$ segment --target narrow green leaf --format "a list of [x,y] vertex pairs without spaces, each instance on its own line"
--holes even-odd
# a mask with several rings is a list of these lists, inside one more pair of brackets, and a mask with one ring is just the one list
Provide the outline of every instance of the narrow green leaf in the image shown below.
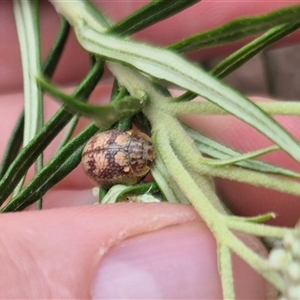
[[59,144],[58,149],[60,149],[65,145],[66,145],[71,138],[74,132],[74,131],[78,124],[80,117],[79,115],[75,115],[71,120],[67,126],[66,129],[66,131]]
[[[120,87],[119,84],[115,78],[113,85],[111,93],[111,102],[115,100],[118,101],[118,99],[120,99],[126,96],[129,96],[129,94],[125,87]],[[132,117],[129,117],[129,118],[117,122],[113,127],[115,129],[124,130],[128,130],[132,128]]]
[[24,146],[26,146],[31,139],[37,134],[43,122],[43,107],[42,94],[33,77],[32,74],[37,74],[41,72],[41,62],[39,26],[38,13],[36,12],[38,4],[38,1],[21,1],[13,0],[15,17],[20,45],[23,71],[24,87],[25,125],[24,123]]
[[243,222],[256,223],[263,223],[272,219],[274,219],[278,216],[273,212],[269,212],[269,213],[258,215],[257,215],[253,217],[246,217],[234,216],[230,216],[230,220],[243,221]]
[[272,98],[277,99],[275,98],[280,98],[278,94],[277,93],[277,73],[274,68],[274,62],[271,56],[272,56],[270,52],[268,50],[266,51],[262,51],[261,53],[261,57],[262,67],[264,71],[264,75],[266,91],[267,95]]
[[[42,131],[20,152],[0,181],[0,205],[4,202],[11,193],[19,181],[40,154],[51,142],[68,122],[70,121],[73,116],[62,107],[49,122],[44,126]],[[78,98],[88,98],[89,94],[93,91],[95,87],[102,75],[104,66],[103,61],[99,60],[76,90],[73,95]]]
[[[240,152],[234,150],[207,137],[185,125],[182,125],[191,138],[193,138],[197,146],[201,153],[208,155],[208,156],[223,160],[224,159],[229,159],[233,157],[238,157],[242,155]],[[273,174],[280,175],[297,178],[300,178],[300,174],[291,170],[283,168],[257,160],[250,160],[246,161],[235,162],[236,165],[242,166],[242,167],[260,172]]]
[[53,74],[61,57],[63,51],[65,47],[70,31],[70,26],[66,20],[62,19],[58,35],[43,65],[42,71],[43,75],[47,77],[48,78],[52,77]]
[[98,196],[99,200],[98,201],[100,205],[107,194],[108,192],[108,190],[101,188],[95,188],[98,189]]
[[268,14],[259,16],[249,17],[245,17],[237,19],[219,27],[193,36],[170,46],[169,49],[182,53],[190,52],[209,47],[214,47],[233,42],[265,31],[279,25],[282,25],[286,23],[298,22],[300,17],[300,6],[298,5],[278,10]]
[[141,97],[140,99],[129,96],[124,97],[117,101],[114,101],[107,105],[100,106],[87,104],[82,102],[78,100],[72,96],[67,95],[57,89],[46,80],[42,77],[38,77],[37,80],[41,87],[50,93],[59,100],[66,104],[74,113],[79,113],[87,116],[93,118],[96,123],[100,128],[105,129],[110,127],[118,121],[123,120],[132,116],[143,108],[147,101],[147,96],[145,93],[141,93]]
[[[65,20],[63,20],[61,26],[58,36],[55,41],[54,45],[51,50],[43,66],[42,71],[44,76],[50,77],[52,76],[56,68],[58,62],[60,58],[66,41],[68,36],[70,26],[68,24]],[[0,167],[0,180],[6,171],[17,155],[21,148],[21,145],[23,141],[24,119],[24,112],[23,110],[12,134],[11,139],[7,147],[2,163]]]
[[[277,146],[270,146],[272,147],[265,148],[255,151],[249,152],[242,154],[236,156],[231,158],[226,159],[210,160],[206,162],[206,163],[210,165],[221,166],[236,164],[240,162],[246,161],[266,154],[279,149],[279,147]],[[300,175],[300,174],[298,175],[299,177]]]
[[[190,203],[184,194],[184,193],[178,186],[177,182],[173,180],[174,179],[170,177],[168,172],[158,153],[158,155],[154,163],[151,168],[151,173],[156,183],[159,187],[160,190],[163,194],[165,198],[168,202],[175,203],[190,204]],[[157,141],[155,140],[156,136],[154,136],[154,144],[157,145]]]
[[[297,23],[287,24],[278,26],[270,30],[266,33],[260,37],[249,43],[229,56],[216,66],[210,73],[220,79],[227,76],[251,59],[263,50],[270,46],[272,44],[278,41],[289,34],[300,28],[300,24],[298,21]],[[189,91],[188,91],[182,95],[178,97],[173,99],[173,102],[181,102],[193,100],[198,95]]]
[[5,151],[4,156],[2,162],[0,166],[0,179],[3,179],[2,178],[12,162],[13,162],[15,158],[19,152],[21,148],[23,140],[24,120],[24,112],[22,112],[14,129],[11,135],[9,142]]
[[80,0],[72,1],[72,5],[70,8],[70,2],[66,1],[49,0],[59,14],[63,16],[68,22],[71,26],[75,26],[82,21],[83,18],[87,20],[88,23],[92,23],[95,26],[101,31],[107,31],[111,26],[110,22],[106,16],[99,11],[90,1],[84,0]]
[[[43,100],[43,96],[32,75],[33,74],[40,73],[42,68],[41,61],[40,33],[39,12],[39,1],[26,1],[14,0],[13,3],[14,12],[21,54],[24,88],[24,125],[23,146],[25,147],[36,135],[40,131],[44,121]],[[14,191],[16,195],[22,187],[25,177],[21,178]],[[40,168],[43,163],[42,155],[37,158],[35,165],[36,169]]]
[[2,212],[18,211],[22,210],[35,202],[46,193],[49,189],[55,185],[67,175],[80,163],[82,151],[86,143],[95,133],[99,131],[98,127],[93,124],[89,126],[59,151],[51,160],[48,165],[43,168],[18,195],[11,200],[1,211]]
[[134,116],[133,120],[135,125],[142,131],[149,135],[150,137],[151,133],[151,125],[149,121],[146,117],[142,111],[140,112]]
[[185,102],[190,101],[196,98],[198,95],[190,91],[188,91],[184,93],[180,96],[172,99],[172,102]]
[[77,29],[78,38],[83,47],[91,52],[132,66],[154,77],[166,80],[202,96],[212,102],[225,109],[263,133],[296,159],[300,161],[300,146],[277,122],[264,112],[256,105],[248,99],[208,74],[196,66],[176,54],[164,49],[155,48],[148,45],[130,41],[100,33],[85,25]]
[[[126,185],[118,184],[113,186],[107,191],[107,192],[104,197],[102,197],[101,201],[98,202],[102,204],[116,203],[118,195],[122,192],[122,191],[127,189],[127,187]],[[100,187],[100,191],[102,190]]]
[[154,202],[160,202],[160,199],[156,198],[152,195],[149,193],[157,192],[158,188],[156,184],[153,182],[152,183],[148,183],[139,185],[132,186],[120,185],[122,184],[115,185],[111,188],[109,190],[106,194],[104,198],[100,201],[101,204],[114,203],[128,200],[131,202],[147,202],[145,203]]
[[300,21],[296,23],[280,25],[270,30],[260,37],[249,43],[229,56],[216,66],[211,72],[211,74],[219,78],[224,78],[235,70],[237,69],[263,50],[272,44],[298,29],[299,29],[300,25]]
[[155,193],[159,191],[159,189],[156,183],[154,182],[149,182],[151,183],[146,183],[132,186],[128,187],[122,191],[121,191],[117,197],[116,202],[119,202],[123,200],[127,197],[141,195],[146,194],[150,194]]
[[125,19],[121,21],[109,29],[109,32],[116,34],[123,35],[130,35],[150,26],[158,22],[170,17],[202,0],[172,0],[174,1],[166,0],[157,0],[151,2],[140,9]]

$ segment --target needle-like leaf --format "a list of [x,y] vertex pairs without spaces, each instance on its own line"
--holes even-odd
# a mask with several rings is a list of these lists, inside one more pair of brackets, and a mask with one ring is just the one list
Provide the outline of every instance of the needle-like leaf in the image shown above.
[[144,6],[139,10],[132,14],[127,18],[121,21],[112,27],[109,32],[120,35],[130,35],[143,29],[148,27],[177,13],[191,6],[196,3],[202,0],[175,0],[171,1],[167,0],[155,0],[157,1],[152,1],[148,4]]
[[218,46],[236,41],[263,32],[276,26],[299,21],[300,15],[300,5],[288,7],[265,15],[239,18],[219,27],[190,37],[175,44],[169,46],[169,49],[182,53],[190,52],[205,48]]
[[41,77],[38,77],[37,80],[41,87],[46,90],[50,93],[57,99],[66,104],[69,109],[74,113],[82,114],[93,118],[95,122],[99,128],[104,129],[108,128],[118,121],[127,119],[135,114],[143,108],[147,101],[147,96],[145,93],[141,93],[141,98],[135,98],[130,96],[126,96],[117,101],[114,101],[107,105],[98,106],[84,103],[72,96],[67,95],[57,89],[52,85],[45,79]]
[[82,25],[77,28],[78,39],[84,48],[93,53],[134,67],[155,77],[166,80],[193,92],[205,98],[223,108],[260,131],[272,140],[297,160],[300,161],[300,146],[286,130],[281,127],[278,123],[251,101],[236,91],[227,86],[215,78],[171,51],[166,50],[139,43],[126,40],[98,32],[87,25]]

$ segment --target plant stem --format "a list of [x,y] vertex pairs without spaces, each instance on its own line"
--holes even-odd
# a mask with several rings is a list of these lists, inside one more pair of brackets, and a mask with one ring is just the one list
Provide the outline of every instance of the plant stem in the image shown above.
[[223,298],[232,300],[236,299],[236,297],[234,289],[234,280],[232,262],[232,257],[230,249],[227,246],[223,245],[218,245],[218,260],[219,272],[221,276],[222,289],[223,293]]
[[246,233],[252,234],[257,236],[266,237],[270,237],[282,239],[286,233],[290,232],[292,229],[288,228],[273,226],[262,224],[251,223],[243,221],[240,221],[236,219],[238,217],[231,218],[232,217],[227,217],[225,221],[227,225],[230,229],[240,231]]
[[[213,103],[195,101],[193,102],[180,102],[178,103],[174,102],[169,104],[168,109],[169,113],[175,116],[187,115],[190,114],[213,115],[229,115],[231,114]],[[283,101],[281,102],[270,102],[266,103],[262,102],[256,102],[255,104],[268,114],[273,115],[300,115],[300,103],[297,101]]]
[[290,180],[282,177],[261,173],[254,171],[231,166],[224,167],[210,166],[203,164],[199,165],[198,162],[194,161],[194,164],[197,164],[198,166],[194,165],[195,171],[202,175],[209,175],[215,177],[232,180],[245,183],[251,184],[258,187],[262,187],[270,189],[297,196],[300,196],[300,183],[295,181]]

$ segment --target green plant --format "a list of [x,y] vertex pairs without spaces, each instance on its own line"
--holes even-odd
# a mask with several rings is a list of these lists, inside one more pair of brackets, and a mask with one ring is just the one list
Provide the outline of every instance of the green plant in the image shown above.
[[[216,29],[194,36],[163,49],[132,41],[127,36],[176,13],[197,1],[165,1],[152,1],[139,11],[114,26],[87,1],[77,1],[71,6],[65,2],[52,1],[59,12],[74,28],[79,42],[94,58],[94,63],[87,77],[71,96],[64,94],[49,82],[53,69],[48,69],[58,62],[68,27],[66,21],[62,21],[62,28],[57,43],[43,68],[40,63],[38,20],[38,3],[15,2],[16,12],[26,17],[18,19],[31,26],[18,26],[26,31],[20,34],[29,38],[22,42],[25,74],[36,74],[27,77],[25,98],[28,103],[25,107],[25,129],[24,140],[27,146],[18,154],[10,149],[18,149],[21,133],[22,116],[0,171],[0,201],[2,205],[13,192],[12,200],[1,207],[1,212],[18,211],[38,201],[42,207],[41,197],[79,164],[82,150],[87,140],[98,131],[106,130],[115,125],[128,127],[128,119],[138,115],[146,125],[149,121],[157,156],[152,172],[155,184],[142,186],[134,193],[148,193],[150,188],[157,192],[157,186],[166,201],[192,204],[211,230],[217,240],[220,271],[225,299],[235,299],[231,260],[231,252],[236,253],[269,281],[280,291],[284,293],[286,288],[283,277],[272,270],[267,259],[261,257],[243,243],[232,231],[238,231],[260,237],[282,238],[293,229],[265,225],[261,223],[273,217],[272,213],[250,218],[229,215],[215,192],[210,178],[219,177],[252,184],[300,196],[299,183],[295,181],[300,175],[295,172],[255,160],[259,156],[268,152],[283,149],[296,160],[300,160],[299,143],[270,116],[276,114],[299,114],[299,104],[295,102],[255,104],[220,81],[224,77],[270,45],[299,28],[300,6],[290,7],[267,15],[236,20]],[[187,114],[232,114],[260,131],[274,142],[276,146],[251,153],[241,154],[206,137],[181,122],[180,116]],[[28,169],[39,157],[52,140],[77,112],[93,118],[95,122],[69,142],[69,133],[60,150],[45,167],[39,158],[36,175],[26,187],[22,188],[22,179]],[[209,73],[183,58],[179,54],[232,42],[262,32],[263,34],[227,58]],[[84,103],[101,77],[104,64],[109,68],[116,80],[113,101],[108,105],[99,107]],[[41,88],[67,104],[47,123],[42,126],[41,113]],[[185,93],[177,98],[172,98],[159,78],[183,88]],[[27,53],[26,42],[34,43],[36,52]],[[210,102],[189,102],[198,95]],[[132,191],[125,188],[120,191],[123,195]],[[32,119],[37,120],[32,127]]]

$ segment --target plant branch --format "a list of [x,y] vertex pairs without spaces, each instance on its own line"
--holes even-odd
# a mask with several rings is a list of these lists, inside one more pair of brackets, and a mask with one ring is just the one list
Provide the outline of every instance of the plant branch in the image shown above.
[[250,184],[258,187],[262,187],[270,189],[297,196],[300,196],[300,183],[278,176],[270,175],[257,172],[232,166],[227,166],[226,168],[214,166],[210,166],[202,164],[200,165],[195,161],[194,161],[195,171],[202,175],[209,175],[215,177],[232,180],[239,182]]
[[236,297],[234,289],[234,279],[232,263],[232,257],[230,249],[226,246],[222,244],[218,245],[218,260],[219,272],[221,276],[222,289],[223,293],[223,299],[229,299],[233,300],[237,298]]
[[[168,107],[168,112],[174,116],[178,116],[191,114],[214,115],[229,115],[229,112],[216,105],[212,103],[204,102],[194,101],[192,102],[172,102]],[[259,107],[265,112],[271,115],[300,115],[300,105],[299,101],[280,101],[276,102],[266,102],[268,103],[259,102],[254,103]]]
[[269,281],[280,290],[283,291],[283,282],[279,275],[273,273],[269,270],[267,261],[260,257],[240,241],[229,229],[226,225],[226,217],[219,217],[222,215],[217,212],[209,201],[202,192],[200,188],[196,185],[184,166],[179,161],[175,154],[177,153],[176,149],[173,150],[170,145],[166,143],[167,139],[166,132],[161,130],[155,130],[155,122],[154,125],[154,142],[157,146],[158,154],[164,163],[169,174],[177,183],[195,209],[203,219],[210,229],[211,229],[219,244],[226,245],[242,258],[250,265],[265,277]]
[[256,236],[267,237],[279,238],[282,239],[286,233],[290,232],[293,229],[281,227],[275,226],[271,226],[263,224],[258,224],[250,222],[246,222],[243,220],[239,220],[238,217],[233,216],[235,217],[228,216],[225,221],[228,227],[228,228],[246,233],[252,234]]

